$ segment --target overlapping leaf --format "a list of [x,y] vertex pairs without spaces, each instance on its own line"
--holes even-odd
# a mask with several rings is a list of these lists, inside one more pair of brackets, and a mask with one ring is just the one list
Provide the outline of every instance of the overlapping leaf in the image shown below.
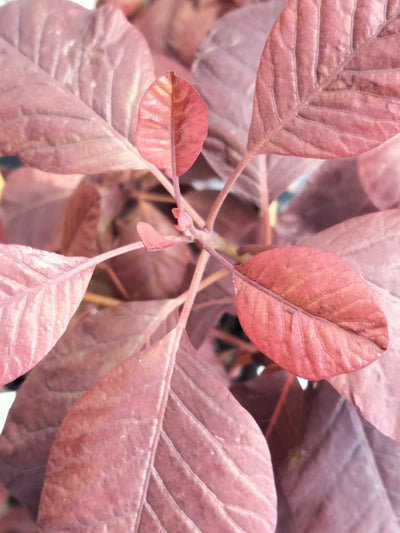
[[361,368],[373,362],[386,350],[388,343],[388,333],[386,319],[372,290],[355,270],[336,256],[305,247],[274,248],[255,256],[238,267],[234,279],[239,320],[245,332],[258,349],[284,368],[297,375],[309,379],[321,379]]
[[373,287],[388,320],[389,332],[389,349],[378,361],[362,370],[334,378],[332,382],[336,389],[358,408],[362,415],[384,433],[400,441],[400,401],[398,397],[400,340],[400,252],[400,215],[398,210],[375,213],[349,220],[307,239],[303,244],[326,250],[338,255],[358,270]]
[[22,0],[2,6],[0,14],[0,118],[2,125],[0,132],[0,150],[1,154],[18,155],[27,164],[49,171],[86,173],[125,168],[145,168],[146,164],[140,157],[133,143],[137,120],[137,109],[143,93],[154,78],[150,53],[144,39],[136,29],[130,25],[119,11],[107,6],[95,11],[89,11],[67,0]]
[[385,2],[377,1],[366,5],[355,0],[351,0],[344,5],[339,0],[289,0],[270,34],[262,54],[257,77],[253,114],[247,149],[253,154],[265,153],[288,154],[307,157],[329,158],[348,157],[371,149],[399,132],[400,104],[400,60],[397,51],[400,41],[400,33],[397,21],[400,14],[400,6],[396,0]]
[[70,327],[41,364],[34,368],[19,390],[0,439],[0,462],[2,479],[12,494],[36,516],[50,448],[57,431],[69,409],[78,397],[89,389],[112,368],[139,349],[147,348],[160,339],[174,327],[176,322],[173,312],[175,305],[174,300],[166,301],[133,302],[125,303],[84,318]]
[[325,161],[320,167],[307,181],[304,187],[291,202],[278,221],[275,231],[274,243],[281,245],[291,245],[331,226],[347,219],[361,215],[375,210],[363,189],[358,178],[357,163],[355,157],[342,160]]
[[398,482],[398,473],[400,465],[400,444],[384,436],[369,424],[362,422],[354,409],[327,384],[320,384],[317,393],[313,399],[305,437],[301,445],[288,461],[278,470],[278,478],[293,514],[298,533],[353,533],[357,531],[372,533],[396,533],[400,527],[400,494]]
[[72,407],[55,439],[48,463],[38,519],[40,533],[61,530],[95,532],[100,522],[109,532],[134,531],[146,533],[161,529],[172,532],[214,531],[264,533],[275,531],[276,499],[267,445],[255,423],[214,376],[209,366],[196,357],[196,353],[187,341],[179,348],[176,365],[173,357],[174,331],[149,351],[132,356],[113,369]]
[[[209,163],[222,179],[227,179],[246,152],[246,145],[251,119],[252,101],[258,63],[268,33],[284,5],[284,1],[272,1],[247,6],[229,13],[217,21],[202,44],[192,68],[193,82],[206,102],[209,112],[209,132],[202,152]],[[235,190],[256,205],[262,205],[262,192],[267,183],[267,174],[270,201],[286,190],[290,183],[303,174],[310,171],[320,163],[315,160],[292,158],[274,155],[253,158],[235,184]]]
[[358,159],[358,168],[360,180],[368,196],[373,204],[381,210],[390,209],[400,206],[400,165],[398,156],[400,147],[400,135],[397,135],[380,146],[364,154],[361,154]]
[[200,153],[205,138],[207,134],[207,109],[203,101],[195,89],[183,79],[171,72],[157,80],[152,85],[146,92],[139,107],[139,117],[136,138],[137,147],[143,157],[165,172],[171,178],[181,175],[190,168]]

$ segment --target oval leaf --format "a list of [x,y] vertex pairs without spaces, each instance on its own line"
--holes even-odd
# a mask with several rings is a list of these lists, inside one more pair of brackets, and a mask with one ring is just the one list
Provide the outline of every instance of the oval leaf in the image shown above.
[[400,45],[400,28],[397,22],[400,12],[399,3],[376,1],[366,7],[364,3],[353,0],[344,3],[328,0],[289,0],[271,32],[263,51],[258,72],[252,121],[249,136],[248,149],[252,154],[271,153],[323,158],[348,157],[371,149],[399,132],[400,104],[400,57],[397,51]]
[[189,83],[172,72],[156,80],[146,92],[140,105],[136,141],[139,152],[143,157],[162,170],[171,178],[184,173],[190,168],[200,153],[205,138],[207,134],[207,107],[197,92]]
[[386,319],[370,287],[353,268],[332,254],[304,247],[275,248],[261,253],[236,268],[241,275],[234,275],[238,316],[244,330],[253,343],[265,354],[282,367],[299,376],[313,380],[317,380],[364,367],[378,358],[388,345],[388,335]]
[[95,266],[85,258],[77,257],[68,258],[57,254],[16,245],[0,245],[0,273],[1,277],[0,296],[0,326],[2,346],[0,372],[0,384],[6,384],[28,371],[44,357],[63,333],[83,297]]
[[86,173],[129,168],[146,168],[146,163],[139,155],[133,144],[137,121],[137,111],[142,94],[154,78],[151,55],[143,37],[125,18],[120,11],[107,6],[98,10],[89,11],[67,0],[24,0],[9,3],[0,10],[0,118],[2,125],[0,132],[0,153],[7,155],[18,155],[23,162],[46,171]]
[[67,415],[56,437],[50,454],[38,517],[38,531],[44,533],[64,530],[94,532],[99,530],[99,522],[108,533],[160,531],[186,533],[195,532],[274,533],[276,520],[276,498],[268,447],[254,420],[234,399],[213,373],[211,367],[199,358],[186,339],[178,351],[176,365],[173,355],[175,336],[174,330],[150,351],[130,357],[112,370],[88,392],[79,398]]

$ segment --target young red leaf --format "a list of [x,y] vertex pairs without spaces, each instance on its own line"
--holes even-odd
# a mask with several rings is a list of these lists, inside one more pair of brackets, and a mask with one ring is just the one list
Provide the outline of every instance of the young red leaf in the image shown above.
[[137,121],[137,109],[145,89],[154,79],[151,56],[144,38],[125,18],[120,11],[109,6],[91,11],[66,0],[22,0],[6,4],[0,11],[0,86],[2,97],[0,103],[0,153],[7,155],[18,155],[23,162],[47,171],[84,173],[127,168],[146,168],[146,162],[142,160],[133,144]]
[[139,152],[143,157],[162,170],[171,178],[184,173],[190,168],[200,153],[205,138],[207,134],[207,108],[197,91],[188,83],[171,72],[156,80],[146,92],[139,107],[139,114],[136,141]]
[[176,324],[175,309],[177,304],[172,300],[159,300],[146,302],[130,302],[100,311],[75,322],[67,331],[43,361],[33,369],[19,389],[0,438],[0,464],[1,476],[9,491],[36,517],[50,449],[56,433],[69,409],[80,396],[89,389],[112,368],[139,350],[146,349],[166,335]]
[[61,245],[60,250],[62,254],[67,255],[84,256],[91,257],[95,250],[96,238],[100,216],[101,208],[101,197],[96,186],[91,183],[81,183],[70,198],[65,209],[61,233]]
[[305,247],[274,248],[257,255],[236,268],[240,275],[234,275],[238,316],[244,330],[252,342],[265,354],[284,368],[297,375],[312,380],[316,380],[359,369],[373,362],[386,350],[388,343],[388,333],[386,319],[373,292],[369,286],[353,268],[332,254]]
[[382,210],[400,207],[400,163],[399,159],[400,141],[400,135],[397,135],[380,146],[366,153],[362,154],[358,157],[358,168],[360,181],[372,203],[379,209]]
[[186,339],[179,349],[176,362],[172,352],[176,334],[174,330],[149,351],[132,356],[112,370],[76,402],[67,415],[56,437],[50,454],[38,517],[38,530],[42,533],[60,530],[96,532],[100,523],[111,533],[134,531],[147,532],[161,530],[176,533],[230,531],[234,532],[271,533],[275,530],[276,500],[268,449],[264,439],[252,418],[233,398],[214,374],[210,366],[200,359]]
[[400,466],[400,444],[384,436],[377,430],[361,420],[354,408],[341,397],[326,383],[321,383],[310,399],[310,412],[307,422],[307,429],[302,443],[278,470],[278,478],[295,519],[297,533],[394,533],[399,531],[400,517],[400,501],[398,495],[398,474]]
[[373,287],[388,320],[390,340],[388,349],[382,358],[364,369],[334,378],[332,383],[338,391],[357,407],[364,417],[384,433],[400,441],[400,404],[398,397],[400,374],[399,360],[400,348],[400,214],[398,209],[384,212],[374,213],[346,221],[309,238],[303,244],[335,253],[359,271]]
[[[174,245],[176,241],[171,239],[167,239],[155,229],[152,225],[145,222],[139,222],[136,227],[139,236],[144,245],[148,251],[158,251],[162,249],[167,248]],[[176,238],[179,239],[179,237]]]
[[377,1],[366,5],[355,0],[349,0],[344,8],[341,2],[326,0],[289,0],[270,34],[263,51],[257,76],[253,114],[247,149],[254,154],[271,153],[323,158],[335,158],[355,155],[373,148],[398,132],[400,128],[400,60],[397,51],[400,44],[400,32],[396,22],[400,9],[398,3]]

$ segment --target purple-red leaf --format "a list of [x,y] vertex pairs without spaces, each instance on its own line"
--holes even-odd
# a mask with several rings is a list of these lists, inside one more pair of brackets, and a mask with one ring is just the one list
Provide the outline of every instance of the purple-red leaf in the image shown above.
[[7,177],[0,204],[0,213],[5,225],[7,239],[9,243],[26,245],[51,251],[58,249],[59,244],[58,240],[63,208],[68,198],[82,179],[82,175],[63,175],[46,173],[36,169],[22,167],[10,173]]
[[[248,134],[251,120],[252,104],[257,68],[267,34],[285,4],[283,0],[253,4],[230,12],[217,21],[200,47],[193,68],[193,82],[207,105],[209,114],[209,131],[202,152],[210,165],[221,178],[226,180],[245,154]],[[273,155],[252,158],[233,187],[241,195],[257,205],[262,206],[262,193],[266,186],[268,177],[269,199],[272,200],[284,191],[292,181],[318,165],[319,161]]]
[[400,441],[400,402],[398,396],[400,373],[399,361],[400,349],[400,216],[398,209],[384,212],[370,214],[349,220],[307,239],[304,244],[329,251],[338,255],[359,271],[373,287],[388,320],[390,341],[387,352],[375,363],[359,371],[337,377],[331,381],[336,389],[355,405],[364,417],[384,433]]
[[121,12],[108,6],[92,12],[66,0],[22,0],[2,6],[0,14],[0,118],[2,125],[0,132],[0,153],[10,155],[18,155],[25,163],[48,171],[85,173],[127,168],[146,168],[146,164],[139,155],[133,144],[137,121],[137,109],[145,89],[154,79],[151,56],[144,38],[125,18]]
[[154,82],[144,95],[139,108],[139,116],[136,137],[136,144],[141,155],[153,164],[164,171],[166,175],[172,178],[185,172],[190,168],[200,153],[205,138],[207,134],[207,107],[197,92],[188,82],[171,72]]
[[359,369],[373,362],[387,349],[388,335],[386,319],[373,292],[369,286],[353,268],[334,255],[304,247],[288,247],[269,250],[255,256],[238,267],[234,279],[239,320],[245,332],[258,349],[284,368],[297,375],[309,379],[316,380]]
[[271,153],[323,158],[349,157],[371,149],[399,132],[400,104],[400,59],[397,50],[400,44],[400,32],[397,24],[400,8],[397,2],[376,1],[366,5],[355,0],[349,0],[344,7],[341,1],[323,0],[289,0],[269,36],[262,55],[257,76],[253,114],[247,149],[254,154]]
[[136,227],[137,232],[141,240],[148,251],[158,251],[169,247],[174,245],[175,241],[172,239],[167,239],[155,229],[152,225],[145,222],[139,222]]
[[163,530],[171,533],[200,531],[204,533],[227,532],[271,533],[275,530],[276,514],[276,499],[268,448],[255,423],[224,387],[208,365],[201,360],[187,341],[179,348],[175,365],[174,354],[175,330],[149,351],[132,356],[112,370],[74,404],[65,419],[52,446],[39,510],[38,531],[43,533],[60,530],[98,532],[99,523],[110,533],[125,531],[149,532]]
[[36,517],[50,448],[57,431],[69,409],[80,395],[88,390],[113,367],[140,349],[146,349],[159,340],[177,324],[173,311],[177,304],[172,300],[159,300],[146,302],[129,302],[104,310],[75,322],[67,331],[43,361],[33,369],[19,389],[16,399],[12,406],[0,439],[0,466],[2,479],[10,492]]
[[64,214],[61,232],[61,243],[60,250],[62,254],[67,255],[84,256],[91,257],[95,250],[96,238],[100,216],[101,208],[101,197],[96,186],[91,183],[82,183],[78,187],[68,201]]
[[0,297],[1,362],[0,383],[5,384],[25,373],[42,359],[52,347],[65,330],[69,321],[82,299],[94,268],[95,264],[87,264],[87,258],[74,257],[68,258],[55,254],[16,245],[0,245],[0,272],[1,276]]
[[400,162],[399,158],[400,144],[400,135],[397,135],[380,146],[366,153],[362,154],[358,157],[358,168],[360,180],[368,196],[373,204],[380,210],[395,208],[400,206]]
[[303,441],[284,465],[278,469],[278,478],[293,514],[298,533],[396,533],[400,527],[400,506],[398,476],[400,465],[400,444],[384,436],[377,430],[361,420],[354,409],[326,383],[319,385],[310,405],[310,412],[306,433]]

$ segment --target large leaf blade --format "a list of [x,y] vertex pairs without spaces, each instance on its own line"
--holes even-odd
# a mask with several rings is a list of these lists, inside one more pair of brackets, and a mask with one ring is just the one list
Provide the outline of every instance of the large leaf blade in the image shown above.
[[238,274],[233,274],[236,291],[236,301],[239,319],[246,334],[259,349],[284,368],[297,375],[309,379],[321,379],[361,368],[373,362],[386,350],[388,343],[387,322],[375,295],[368,285],[355,270],[336,256],[305,247],[274,248],[257,255],[236,268]]
[[[176,364],[172,356],[176,332],[172,332],[150,351],[131,357],[110,372],[94,387],[79,399],[68,414],[55,440],[49,460],[38,519],[39,531],[79,530],[96,531],[100,521],[110,533],[130,530],[144,532],[158,531],[162,525],[165,531],[240,532],[273,532],[275,525],[275,493],[266,443],[254,422],[223,387],[207,365],[199,360],[186,340],[179,350]],[[112,491],[115,482],[120,487],[123,480],[125,491]],[[81,450],[78,455],[73,452],[76,446]]]
[[7,4],[1,10],[0,23],[1,77],[0,119],[2,123],[0,134],[0,152],[6,155],[17,155],[26,163],[46,171],[87,173],[113,169],[146,168],[146,164],[140,157],[133,143],[137,119],[137,109],[143,92],[153,79],[151,56],[144,39],[124,18],[119,11],[107,7],[92,12],[66,0],[55,3],[48,0],[23,0]]
[[[340,1],[289,0],[270,34],[261,57],[257,78],[252,122],[249,135],[248,150],[253,153],[272,153],[322,158],[348,157],[371,149],[399,132],[400,103],[400,64],[397,50],[400,40],[400,35],[396,21],[400,13],[398,2],[376,2],[366,7],[355,0],[348,2],[345,10]],[[333,32],[332,27],[341,29]]]

